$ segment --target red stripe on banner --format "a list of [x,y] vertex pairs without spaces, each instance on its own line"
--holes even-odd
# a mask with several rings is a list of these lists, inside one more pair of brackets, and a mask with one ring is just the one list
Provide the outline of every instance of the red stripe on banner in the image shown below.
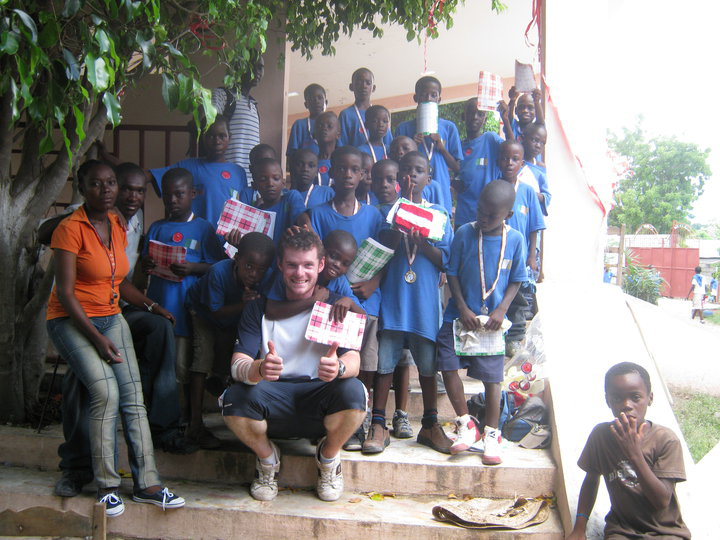
[[542,79],[545,86],[547,98],[547,103],[552,109],[556,118],[564,144],[572,156],[576,159],[585,179],[587,187],[590,192],[592,197],[603,213],[603,216],[607,215],[607,209],[593,186],[589,183],[581,160],[573,151],[568,137],[566,133],[560,117],[559,111],[552,98],[552,93],[543,74]]
[[535,44],[530,41],[529,34],[533,26],[537,26],[539,23],[540,15],[542,8],[542,0],[533,0],[532,14],[532,18],[526,29],[525,34],[525,41],[527,46],[531,47],[535,47]]

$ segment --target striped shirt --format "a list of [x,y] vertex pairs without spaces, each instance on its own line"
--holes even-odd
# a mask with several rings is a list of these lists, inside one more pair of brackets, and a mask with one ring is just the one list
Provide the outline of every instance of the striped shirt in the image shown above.
[[[228,161],[235,163],[245,170],[249,187],[252,182],[252,178],[249,167],[249,154],[253,147],[260,143],[260,127],[256,100],[250,96],[238,94],[236,98],[236,106],[232,117],[229,122],[229,126],[231,138],[225,156]],[[219,114],[224,111],[227,99],[227,94],[224,88],[214,88],[212,92],[212,102]]]

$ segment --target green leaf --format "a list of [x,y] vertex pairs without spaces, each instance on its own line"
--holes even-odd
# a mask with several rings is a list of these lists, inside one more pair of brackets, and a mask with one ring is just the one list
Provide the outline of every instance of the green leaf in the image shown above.
[[105,62],[104,58],[100,57],[95,60],[94,65],[96,85],[96,91],[102,91],[108,88],[112,74],[110,73],[110,69]]
[[25,12],[21,10],[17,9],[11,10],[18,15],[22,22],[27,28],[30,31],[33,43],[36,44],[38,39],[38,33],[36,25],[33,19]]
[[73,111],[76,125],[75,127],[75,131],[78,137],[79,141],[83,141],[85,137],[84,126],[84,115],[82,111],[75,105],[73,105]]
[[13,55],[18,52],[19,46],[19,36],[16,32],[12,31],[4,31],[0,37],[0,51],[9,55]]
[[61,16],[67,18],[73,17],[79,10],[81,6],[81,0],[66,0],[63,11],[62,10]]
[[84,62],[85,66],[86,76],[92,87],[96,91],[98,90],[97,85],[98,87],[96,76],[95,65],[96,57],[94,53],[88,52],[85,58]]
[[20,110],[18,106],[18,89],[16,83],[14,79],[10,78],[11,105],[12,111],[12,117],[13,123],[19,118],[20,114]]
[[164,73],[162,75],[163,80],[162,89],[162,97],[167,107],[172,110],[177,107],[179,99],[179,90],[178,85],[174,78]]
[[58,127],[63,137],[64,142],[66,150],[71,160],[72,160],[72,156],[71,145],[70,141],[67,135],[67,131],[65,125],[65,118],[63,112],[58,106],[54,107],[55,118],[58,123]]
[[121,122],[121,117],[120,113],[121,107],[119,102],[116,96],[112,93],[108,91],[104,93],[102,101],[105,106],[107,110],[107,116],[108,120],[112,123],[113,127],[117,126]]
[[54,146],[53,136],[53,124],[52,119],[48,118],[46,122],[45,131],[45,135],[41,141],[39,149],[40,155],[43,155],[53,150]]
[[205,114],[206,120],[206,125],[209,126],[213,124],[215,120],[217,113],[216,109],[212,103],[212,92],[208,89],[204,88],[200,88],[200,97],[203,109]]
[[57,43],[59,35],[58,25],[54,19],[44,25],[39,35],[39,42],[40,46],[47,49],[53,46]]
[[77,81],[80,77],[80,71],[77,60],[73,54],[67,49],[63,47],[63,57],[66,63],[66,68],[65,70],[67,78],[72,81]]
[[109,52],[110,48],[110,41],[108,36],[106,32],[102,29],[98,29],[95,34],[94,38],[99,47],[101,53]]

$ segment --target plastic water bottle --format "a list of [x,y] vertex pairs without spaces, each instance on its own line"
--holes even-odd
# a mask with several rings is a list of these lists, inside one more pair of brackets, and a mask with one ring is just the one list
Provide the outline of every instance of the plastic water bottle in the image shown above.
[[426,135],[438,132],[438,103],[434,102],[423,102],[418,104],[417,110],[416,125],[417,134],[418,133]]

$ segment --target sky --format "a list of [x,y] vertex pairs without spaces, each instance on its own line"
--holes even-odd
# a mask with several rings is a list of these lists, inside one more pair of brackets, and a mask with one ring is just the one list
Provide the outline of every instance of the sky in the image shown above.
[[607,72],[613,81],[606,85],[609,105],[608,128],[619,132],[622,126],[632,127],[638,114],[643,114],[645,129],[650,136],[667,135],[711,149],[708,162],[715,177],[707,180],[703,194],[694,206],[695,223],[720,222],[720,137],[717,129],[720,124],[720,106],[715,105],[714,93],[720,85],[717,60],[720,11],[720,3],[716,0],[610,0],[610,33]]

